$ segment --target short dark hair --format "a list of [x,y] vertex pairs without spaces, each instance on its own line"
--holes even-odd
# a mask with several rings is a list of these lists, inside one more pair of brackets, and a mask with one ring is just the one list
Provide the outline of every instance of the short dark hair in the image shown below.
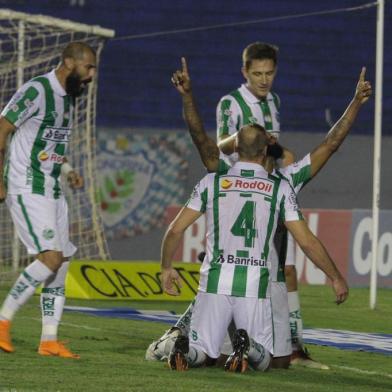
[[238,138],[237,152],[239,153],[240,158],[254,159],[258,157],[263,154],[264,149],[267,145],[267,137],[265,129],[261,125],[254,123],[256,124],[249,124],[242,127],[238,132],[237,138]]
[[72,58],[76,60],[78,60],[82,59],[85,53],[89,52],[95,56],[96,56],[96,52],[91,46],[84,42],[79,41],[75,41],[70,43],[69,43],[65,48],[62,53],[62,59],[63,63],[66,58]]
[[279,49],[277,46],[271,44],[259,42],[255,42],[250,44],[244,49],[242,57],[243,61],[243,66],[247,69],[249,68],[253,60],[262,60],[269,59],[273,61],[275,66],[277,65],[277,57]]

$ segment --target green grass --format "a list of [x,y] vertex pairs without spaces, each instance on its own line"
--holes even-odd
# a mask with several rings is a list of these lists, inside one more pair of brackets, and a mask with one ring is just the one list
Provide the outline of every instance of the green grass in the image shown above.
[[[69,346],[81,355],[81,360],[42,357],[36,354],[41,325],[38,304],[38,297],[34,297],[17,315],[13,327],[13,340],[17,351],[13,354],[0,353],[0,391],[147,391],[151,392],[180,391],[236,392],[285,391],[392,391],[392,357],[376,354],[346,351],[325,347],[309,346],[313,357],[332,366],[330,371],[295,368],[287,370],[275,370],[264,373],[250,371],[244,375],[228,374],[217,368],[192,369],[183,373],[170,372],[162,363],[144,362],[144,352],[149,343],[160,336],[168,326],[158,323],[102,318],[76,313],[65,313],[60,331],[62,339],[70,341]],[[377,311],[368,311],[368,290],[352,289],[348,303],[338,306],[334,305],[331,289],[324,287],[301,287],[300,291],[305,327],[344,329],[355,331],[392,333],[391,308],[392,290],[379,290],[378,305]],[[95,306],[99,307],[124,306],[147,309],[166,309],[181,312],[187,307],[188,303],[126,301],[118,302],[68,300],[67,305]],[[5,297],[7,291],[4,287],[0,292],[0,300]],[[341,367],[354,368],[348,370]]]

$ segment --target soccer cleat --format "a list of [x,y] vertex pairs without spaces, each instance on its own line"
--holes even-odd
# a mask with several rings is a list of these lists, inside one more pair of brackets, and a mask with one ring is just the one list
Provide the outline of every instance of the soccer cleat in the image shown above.
[[294,366],[301,366],[315,369],[328,370],[330,369],[327,365],[323,364],[312,359],[307,349],[306,348],[302,348],[302,349],[294,351],[293,352],[290,359],[290,364]]
[[14,348],[11,342],[10,332],[11,322],[7,320],[0,320],[0,349],[1,349],[5,352],[10,353],[14,351]]
[[79,359],[81,357],[77,354],[75,354],[65,347],[64,343],[59,341],[42,341],[40,344],[38,351],[39,354],[45,356],[56,356],[60,357],[67,358]]
[[153,341],[149,346],[146,351],[145,356],[146,361],[158,361],[162,360],[167,359],[167,357],[164,352],[165,345],[167,340],[172,339],[174,342],[181,332],[177,327],[173,327],[165,332],[165,334],[157,341]]
[[245,373],[248,367],[248,355],[250,347],[250,343],[248,335],[245,329],[239,329],[234,333],[233,342],[233,353],[230,355],[225,364],[225,371]]
[[168,364],[171,370],[184,371],[188,369],[188,363],[185,355],[189,352],[189,340],[187,336],[179,335],[176,340],[173,348],[169,356],[168,360]]

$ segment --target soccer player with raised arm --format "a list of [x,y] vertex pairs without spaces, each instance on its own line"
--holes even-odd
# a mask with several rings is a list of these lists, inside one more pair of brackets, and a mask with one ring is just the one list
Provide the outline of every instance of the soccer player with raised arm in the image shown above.
[[[242,74],[246,82],[241,87],[222,97],[217,107],[217,139],[222,152],[231,153],[232,143],[230,136],[234,134],[244,125],[250,123],[257,123],[263,126],[273,137],[278,138],[281,130],[279,113],[280,107],[280,100],[277,94],[272,91],[273,83],[277,73],[278,63],[278,48],[271,44],[256,42],[249,45],[244,49],[242,57]],[[303,344],[303,325],[301,313],[297,279],[297,273],[294,256],[294,243],[292,237],[288,235],[282,224],[275,239],[275,245],[281,263],[284,268],[284,274],[279,277],[280,282],[285,280],[288,292],[288,300],[290,312],[290,326],[292,346],[292,364],[296,364],[323,369],[327,369],[328,367],[312,359]],[[294,162],[294,155],[285,149],[283,155],[279,161],[279,166],[284,167]],[[271,157],[267,165],[277,166]]]
[[[324,140],[309,154],[299,162],[279,170],[291,182],[297,193],[305,183],[315,176],[342,143],[349,132],[361,107],[369,98],[372,93],[371,85],[365,78],[365,69],[363,68],[356,88],[355,95],[342,116],[331,129]],[[185,58],[182,58],[182,69],[173,74],[172,81],[182,97],[184,118],[188,126],[190,134],[205,166],[210,172],[219,171],[219,167],[228,166],[220,159],[224,156],[219,151],[216,142],[206,134],[201,118],[198,113],[195,101],[192,92],[190,78]],[[146,353],[146,359],[157,360],[164,358],[164,346],[170,340],[174,340],[180,332],[185,333],[189,330],[189,322],[193,309],[193,302],[177,323],[158,340],[150,345]],[[284,314],[286,307],[280,310],[282,318],[281,324],[276,333],[284,336],[286,332],[282,332],[281,328],[288,328],[288,314]],[[279,281],[275,285],[283,298],[282,303],[284,303],[284,297],[285,293]],[[284,355],[285,345],[284,337],[278,344],[282,345],[280,354]],[[286,357],[279,365],[284,367],[288,365]],[[287,308],[287,291],[286,293],[286,306]]]
[[[83,185],[82,178],[75,172],[65,158],[73,124],[75,98],[81,95],[96,73],[96,53],[90,46],[82,42],[71,42],[63,51],[60,65],[49,73],[33,78],[21,87],[2,111],[0,119],[0,201],[6,201],[18,235],[30,255],[34,255],[35,259],[19,276],[6,298],[0,310],[0,349],[9,353],[14,351],[10,335],[11,323],[16,312],[32,296],[39,285],[43,285],[41,296],[42,332],[38,353],[45,356],[57,356],[69,358],[80,358],[60,342],[57,337],[58,328],[62,315],[64,304],[65,279],[71,256],[77,251],[69,238],[68,206],[61,189],[60,176],[61,172],[65,175],[71,187],[77,188]],[[6,166],[5,155],[7,139],[12,135]]]
[[256,370],[266,370],[269,366],[275,343],[274,328],[272,280],[278,269],[277,261],[270,258],[270,251],[273,247],[273,239],[279,216],[308,257],[332,280],[337,302],[344,302],[349,294],[347,284],[319,240],[313,235],[304,221],[296,200],[296,195],[290,183],[283,176],[268,173],[263,166],[269,139],[263,127],[257,124],[250,124],[242,127],[236,136],[236,150],[240,158],[233,166],[205,176],[195,188],[188,202],[169,226],[163,241],[161,254],[162,286],[166,294],[177,295],[173,283],[179,283],[179,275],[171,265],[172,257],[185,230],[204,213],[206,214],[206,256],[200,271],[200,282],[191,318],[189,336],[179,335],[172,346],[166,345],[170,368],[183,371],[189,366],[200,366],[219,357],[230,322],[234,321],[236,329],[233,339],[233,352],[226,361],[225,368],[230,371],[245,372],[248,362]]

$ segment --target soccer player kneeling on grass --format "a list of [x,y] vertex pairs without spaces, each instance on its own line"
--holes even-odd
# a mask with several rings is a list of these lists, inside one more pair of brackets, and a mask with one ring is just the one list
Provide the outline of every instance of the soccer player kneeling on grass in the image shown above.
[[171,224],[165,235],[162,246],[162,286],[167,294],[177,295],[173,282],[179,283],[179,276],[170,263],[183,232],[205,212],[207,223],[207,238],[206,255],[200,273],[200,282],[191,319],[189,336],[180,335],[175,339],[168,339],[165,345],[165,352],[171,369],[184,370],[189,366],[200,366],[218,358],[229,324],[233,318],[237,329],[233,341],[233,351],[225,365],[226,370],[244,372],[249,364],[256,370],[266,370],[269,366],[274,344],[271,302],[271,277],[278,266],[270,264],[269,255],[279,215],[307,256],[332,279],[338,302],[342,302],[347,298],[348,290],[346,283],[320,242],[311,232],[303,219],[297,203],[296,196],[288,182],[282,177],[269,174],[262,166],[265,160],[268,138],[263,127],[254,124],[245,126],[238,132],[236,139],[236,150],[239,154],[239,161],[225,171],[206,175],[195,188],[190,199]]

